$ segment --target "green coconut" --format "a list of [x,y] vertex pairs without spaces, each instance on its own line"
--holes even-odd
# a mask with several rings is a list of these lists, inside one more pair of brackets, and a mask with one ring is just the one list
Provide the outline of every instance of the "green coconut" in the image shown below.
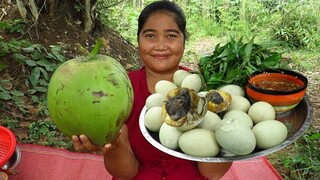
[[[111,142],[117,135],[121,127],[130,114],[133,106],[133,91],[132,86],[126,71],[118,61],[106,55],[97,54],[99,48],[95,48],[93,52],[87,56],[83,56],[67,61],[57,68],[51,78],[49,83],[47,100],[49,113],[52,120],[59,130],[68,136],[84,134],[96,145],[100,147],[107,143]],[[98,42],[96,46],[101,46],[101,42]]]

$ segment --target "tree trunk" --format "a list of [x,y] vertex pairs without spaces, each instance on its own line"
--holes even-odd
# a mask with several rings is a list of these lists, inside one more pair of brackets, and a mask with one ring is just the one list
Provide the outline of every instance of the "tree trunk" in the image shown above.
[[94,19],[93,12],[94,8],[93,8],[94,6],[90,3],[92,3],[91,0],[84,0],[84,13],[83,17],[84,27],[84,31],[87,32],[92,32],[92,31],[94,27]]
[[[62,18],[66,18],[69,23],[78,22],[80,21],[83,25],[84,32],[91,33],[95,25],[95,22],[93,14],[96,6],[97,0],[49,0],[45,1],[41,0],[16,0],[17,6],[22,19],[28,22],[36,23],[40,14],[48,13],[52,19]],[[73,8],[76,7],[76,9]]]

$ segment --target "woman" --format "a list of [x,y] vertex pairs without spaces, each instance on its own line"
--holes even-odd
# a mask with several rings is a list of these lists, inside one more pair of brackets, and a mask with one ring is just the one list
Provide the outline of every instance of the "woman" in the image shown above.
[[[123,126],[119,135],[118,139],[110,144],[106,144],[102,149],[104,156],[104,161],[107,171],[116,178],[123,179],[139,179],[143,180],[150,179],[168,179],[177,180],[182,179],[186,180],[209,179],[220,179],[230,167],[232,163],[211,163],[195,162],[181,159],[171,156],[160,151],[155,148],[145,140],[139,128],[139,116],[142,109],[148,96],[155,92],[154,88],[157,82],[161,80],[166,80],[173,81],[173,75],[176,70],[180,68],[179,64],[183,55],[187,36],[186,29],[186,20],[183,12],[175,3],[168,1],[157,1],[146,6],[139,16],[138,25],[138,46],[140,55],[145,65],[139,70],[130,72],[129,75],[134,91],[134,102],[133,109],[129,118]],[[92,150],[96,148],[83,134],[79,137],[73,136],[74,149],[78,150],[83,149]]]

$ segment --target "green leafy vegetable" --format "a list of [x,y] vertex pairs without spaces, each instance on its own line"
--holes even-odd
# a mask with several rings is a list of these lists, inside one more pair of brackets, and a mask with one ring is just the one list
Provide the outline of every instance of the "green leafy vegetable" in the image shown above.
[[268,49],[280,44],[274,42],[258,44],[254,43],[254,37],[249,42],[245,43],[243,41],[243,37],[236,41],[232,38],[229,42],[223,46],[217,45],[216,46],[212,54],[204,57],[200,58],[199,63],[199,68],[204,80],[205,84],[205,90],[211,89],[215,89],[227,84],[236,84],[242,86],[244,86],[249,75],[258,70],[261,70],[269,68],[287,68],[287,66],[282,60],[282,53],[274,52]]

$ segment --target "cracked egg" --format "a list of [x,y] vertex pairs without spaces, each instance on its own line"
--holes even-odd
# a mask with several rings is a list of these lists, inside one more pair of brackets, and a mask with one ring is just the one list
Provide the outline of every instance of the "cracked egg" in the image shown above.
[[162,108],[162,115],[165,122],[169,125],[176,127],[180,127],[184,125],[188,125],[197,124],[202,120],[207,111],[207,102],[205,98],[199,96],[194,90],[187,88],[179,88],[174,89],[167,94],[167,98],[164,102]]

